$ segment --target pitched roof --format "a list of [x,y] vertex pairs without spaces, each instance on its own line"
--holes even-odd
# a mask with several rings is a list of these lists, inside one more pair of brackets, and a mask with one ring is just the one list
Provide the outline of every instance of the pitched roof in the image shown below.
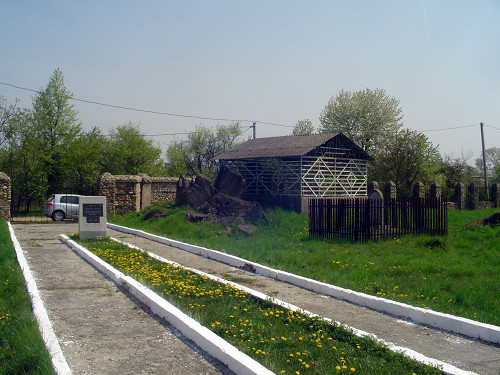
[[216,156],[213,160],[225,160],[240,159],[257,158],[282,157],[303,156],[336,137],[340,137],[345,141],[360,154],[362,158],[370,159],[369,155],[347,137],[340,132],[335,134],[319,134],[299,136],[285,136],[265,138],[251,139],[228,150]]

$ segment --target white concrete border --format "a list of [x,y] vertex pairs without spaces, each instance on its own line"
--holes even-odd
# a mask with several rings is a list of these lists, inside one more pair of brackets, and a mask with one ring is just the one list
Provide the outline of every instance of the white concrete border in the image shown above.
[[231,370],[238,374],[245,375],[269,375],[274,374],[252,358],[243,353],[214,333],[184,313],[151,290],[130,277],[123,274],[83,247],[77,244],[64,235],[60,235],[60,239],[94,267],[107,276],[118,285],[123,287],[143,303],[150,308],[152,312],[170,323],[186,337],[194,342],[202,349],[226,365]]
[[129,247],[148,254],[151,257],[165,263],[180,267],[207,278],[220,283],[230,285],[248,293],[257,298],[263,300],[269,300],[270,302],[289,310],[298,311],[302,314],[312,317],[318,317],[333,324],[337,324],[351,331],[358,337],[368,336],[380,343],[386,345],[394,352],[400,352],[417,361],[424,364],[429,364],[433,366],[441,368],[444,374],[457,375],[478,375],[472,372],[462,370],[452,365],[436,359],[428,357],[420,353],[408,348],[402,347],[379,338],[375,335],[349,326],[345,324],[316,314],[289,303],[244,286],[208,273],[192,268],[183,266],[175,262],[166,259],[151,252],[142,249],[112,237],[109,238],[114,241],[121,243]]
[[54,369],[58,375],[70,375],[72,373],[63,354],[60,346],[45,308],[38,292],[36,282],[30,270],[27,262],[24,256],[23,251],[15,235],[14,230],[10,222],[7,222],[10,234],[14,247],[19,265],[23,273],[29,295],[30,295],[33,312],[35,317],[43,340],[51,358]]
[[384,313],[410,320],[416,323],[498,344],[500,343],[500,327],[468,319],[417,307],[402,303],[346,289],[261,265],[235,256],[198,246],[188,244],[135,229],[108,223],[108,228],[141,237],[174,247],[239,268],[251,269],[257,274],[286,282],[317,293],[340,299]]
[[[129,247],[148,254],[149,256],[162,262],[183,268],[197,274],[208,278],[216,282],[232,286],[248,293],[261,300],[268,300],[277,305],[289,310],[298,311],[302,314],[312,317],[319,317],[329,322],[338,324],[351,331],[358,337],[368,336],[380,343],[388,346],[392,351],[400,352],[413,359],[421,363],[438,367],[447,375],[478,375],[472,372],[465,371],[439,360],[427,357],[413,350],[390,343],[378,338],[374,335],[354,328],[328,318],[322,317],[309,311],[301,309],[296,306],[241,285],[198,270],[180,265],[155,254],[114,238],[110,238]],[[179,320],[187,319],[193,320],[187,316],[155,293],[128,276],[123,276],[134,282],[126,285],[127,289],[135,296],[152,309],[154,313],[167,320],[188,337],[201,347],[200,343],[190,336],[185,334],[185,330],[189,331],[191,327],[178,323]],[[64,235],[60,235],[60,239],[83,257],[92,265],[102,271],[105,264],[112,279],[121,273],[84,248],[72,241]],[[229,355],[242,355],[254,361],[221,338],[195,321],[196,325],[212,334],[206,339],[208,340],[201,342],[209,347],[212,345],[217,345],[221,340],[234,349]],[[163,301],[165,306],[172,311],[162,311],[162,307],[159,303],[154,305],[157,309],[155,311],[149,303],[141,298],[143,289],[155,297],[155,303]],[[221,359],[212,353],[218,350],[207,350],[206,346],[202,348],[222,361]],[[217,338],[216,342],[211,342],[210,339],[215,336]],[[261,374],[271,373],[267,369],[263,368],[267,371]],[[238,374],[243,374],[242,372],[234,371]],[[85,257],[81,252],[85,252]],[[237,357],[234,361],[238,362]]]

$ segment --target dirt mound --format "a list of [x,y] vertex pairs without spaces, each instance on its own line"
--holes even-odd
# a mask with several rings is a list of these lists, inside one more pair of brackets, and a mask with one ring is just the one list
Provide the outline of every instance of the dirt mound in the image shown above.
[[493,227],[496,226],[500,225],[500,212],[498,212],[484,219],[481,219],[475,220],[469,223],[464,226],[464,229],[468,230],[473,229],[479,226],[484,225],[488,225]]
[[241,224],[246,220],[251,221],[266,220],[265,214],[259,203],[243,200],[238,197],[240,195],[245,183],[243,178],[237,173],[226,167],[222,167],[216,181],[217,188],[214,188],[206,177],[202,175],[197,175],[194,179],[190,179],[185,176],[181,176],[177,185],[176,201],[176,205],[187,205],[211,217],[188,214],[187,220],[193,221],[210,220],[216,222],[223,222]]
[[259,203],[255,202],[247,201],[221,193],[217,193],[208,201],[206,205],[201,208],[203,212],[212,212],[219,217],[241,217],[245,220],[250,221],[255,221],[267,218],[263,210]]
[[496,226],[500,225],[500,212],[498,212],[484,219],[483,222],[484,225]]
[[167,215],[167,213],[162,211],[156,210],[152,210],[145,215],[144,218],[145,221],[154,220],[168,216]]

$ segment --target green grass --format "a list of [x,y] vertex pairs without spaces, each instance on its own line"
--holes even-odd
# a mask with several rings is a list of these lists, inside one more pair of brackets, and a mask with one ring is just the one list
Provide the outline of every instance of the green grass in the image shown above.
[[39,332],[37,324],[32,313],[29,296],[27,293],[23,276],[16,259],[15,253],[5,221],[0,221],[0,353],[0,374],[54,374],[50,358]]
[[184,219],[188,209],[184,207],[174,207],[172,202],[154,205],[147,210],[157,209],[168,213],[165,218],[149,221],[142,220],[146,212],[108,218],[111,222],[140,229],[179,240],[215,249],[276,268],[314,279],[354,290],[491,324],[500,325],[500,227],[480,226],[471,230],[464,230],[463,226],[473,220],[486,217],[500,210],[496,209],[469,211],[448,211],[449,233],[446,237],[410,236],[377,242],[355,243],[308,238],[308,216],[276,208],[266,208],[267,222],[257,223],[258,230],[250,238],[232,225],[229,233],[224,225],[206,222],[190,223]]
[[363,374],[439,374],[440,370],[418,363],[400,354],[392,352],[386,347],[367,337],[359,338],[346,329],[318,318],[311,318],[298,311],[290,311],[266,301],[259,300],[249,294],[231,286],[212,281],[205,276],[198,275],[183,268],[165,264],[151,258],[146,254],[108,239],[96,241],[82,241],[83,245],[95,254],[118,269],[152,288],[158,293],[205,326],[277,374],[330,374],[352,372]]

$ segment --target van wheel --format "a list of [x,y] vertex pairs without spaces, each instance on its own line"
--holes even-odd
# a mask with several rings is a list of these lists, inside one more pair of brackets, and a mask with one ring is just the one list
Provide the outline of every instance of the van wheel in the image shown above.
[[52,213],[51,217],[53,221],[62,221],[65,217],[65,215],[63,211],[57,210]]

